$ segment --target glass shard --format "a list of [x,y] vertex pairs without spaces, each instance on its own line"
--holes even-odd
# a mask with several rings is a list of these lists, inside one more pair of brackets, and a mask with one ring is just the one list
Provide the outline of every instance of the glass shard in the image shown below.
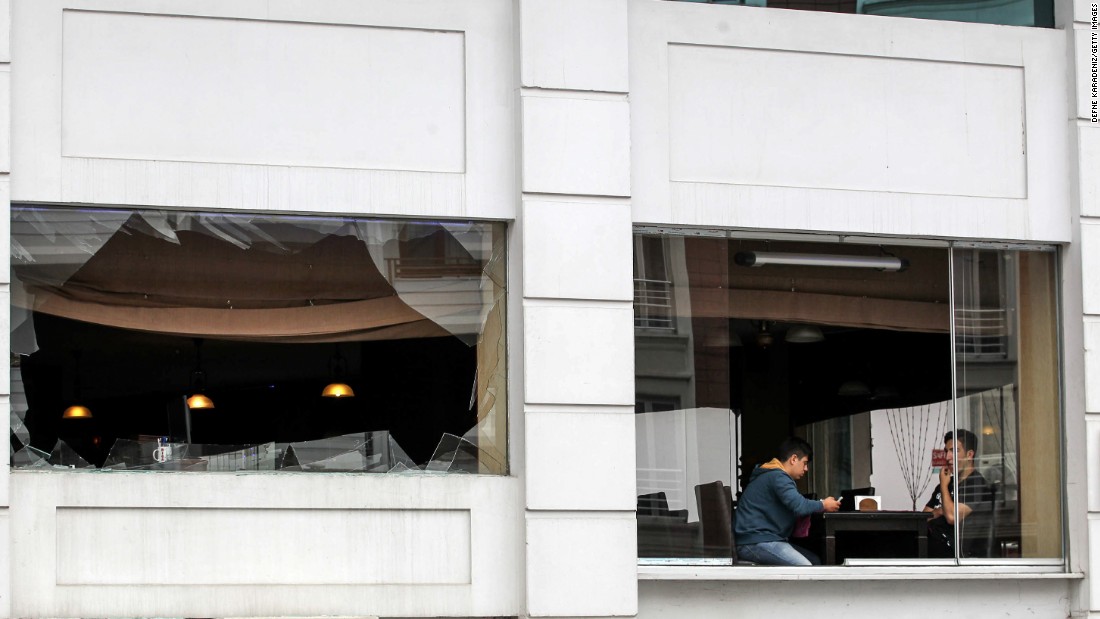
[[59,440],[49,456],[49,464],[56,467],[79,469],[91,467],[87,461],[82,457],[67,443],[63,440]]

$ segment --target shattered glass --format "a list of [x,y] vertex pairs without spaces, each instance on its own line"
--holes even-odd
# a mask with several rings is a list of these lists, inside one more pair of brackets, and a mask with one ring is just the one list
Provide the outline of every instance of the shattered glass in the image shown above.
[[344,435],[316,440],[282,444],[276,446],[282,455],[278,459],[278,470],[313,472],[365,472],[382,473],[411,471],[420,469],[390,435],[385,430]]
[[59,440],[50,455],[48,460],[50,464],[56,467],[75,469],[89,468],[91,465],[74,450],[63,440]]
[[274,443],[245,446],[177,443],[165,442],[154,439],[137,440],[117,439],[114,444],[103,466],[104,469],[228,472],[275,470],[276,452]]
[[50,454],[30,446],[25,446],[12,454],[12,466],[18,468],[28,468],[32,469],[39,468],[50,468],[49,460]]
[[[507,475],[505,225],[493,222],[398,220],[355,217],[75,208],[16,205],[11,212],[11,429],[13,466],[188,471],[273,471],[415,473],[425,470]],[[357,427],[337,420],[329,427],[305,427],[299,435],[273,426],[221,432],[227,443],[256,440],[255,444],[190,444],[191,412],[168,406],[165,425],[145,427],[142,420],[158,417],[166,404],[185,395],[199,367],[194,339],[207,340],[203,382],[253,381],[305,383],[334,365],[320,357],[345,357],[346,378],[369,381],[371,358],[359,348],[373,342],[397,342],[435,352],[435,348],[406,342],[454,342],[465,374],[456,413],[473,425],[464,437],[444,438],[428,463],[422,465],[439,426],[409,440],[407,453],[384,429],[315,440],[259,443],[267,437],[323,436]],[[290,371],[278,359],[262,364],[216,359],[236,342],[247,345],[313,346]],[[63,330],[86,324],[82,332],[119,336],[148,367],[124,367],[126,362]],[[328,401],[300,406],[291,414],[318,420],[335,411],[370,412],[359,400],[337,404]],[[74,400],[90,406],[97,418],[59,421],[60,411]],[[61,435],[74,437],[43,456],[23,444],[49,444]],[[173,442],[137,436],[139,432],[164,432]],[[272,415],[278,422],[296,430],[300,422]],[[396,419],[405,412],[391,403],[387,414]],[[131,269],[137,256],[150,266]],[[225,400],[210,392],[222,413]],[[86,346],[81,362],[73,346]],[[368,426],[386,428],[375,419]],[[96,397],[110,404],[98,407]]]
[[475,427],[462,437],[447,433],[442,436],[431,459],[425,467],[425,471],[436,472],[480,474],[493,474],[502,469],[504,463],[494,458],[487,452],[478,447],[479,429]]

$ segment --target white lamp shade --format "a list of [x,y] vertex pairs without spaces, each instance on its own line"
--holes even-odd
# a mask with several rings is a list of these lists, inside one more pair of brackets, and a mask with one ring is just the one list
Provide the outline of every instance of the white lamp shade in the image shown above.
[[790,343],[816,343],[824,340],[824,336],[819,327],[812,325],[794,325],[786,332],[785,340]]

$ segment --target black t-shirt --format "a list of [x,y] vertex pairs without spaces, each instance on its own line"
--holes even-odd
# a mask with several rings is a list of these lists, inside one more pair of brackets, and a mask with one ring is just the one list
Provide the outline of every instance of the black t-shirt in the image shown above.
[[[955,494],[954,477],[949,482],[949,493],[957,498],[957,502],[970,508],[971,514],[963,523],[961,534],[964,540],[961,556],[968,557],[983,557],[992,556],[988,538],[991,532],[991,522],[988,517],[981,517],[992,512],[994,496],[994,489],[980,472],[975,470],[959,483],[959,494]],[[954,555],[953,545],[954,527],[947,523],[945,516],[929,519],[929,556],[950,557]],[[942,508],[942,496],[938,480],[931,496],[926,505],[929,509]]]
[[[950,479],[948,489],[952,497],[957,497],[957,502],[970,507],[972,511],[990,508],[993,498],[993,489],[981,473],[976,470],[960,482],[958,495],[955,491],[955,476]],[[925,507],[930,509],[941,508],[943,507],[940,483],[936,483],[931,496]]]

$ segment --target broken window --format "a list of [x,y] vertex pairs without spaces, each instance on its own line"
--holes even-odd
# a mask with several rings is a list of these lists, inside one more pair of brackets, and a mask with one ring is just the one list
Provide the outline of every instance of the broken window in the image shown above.
[[504,225],[499,223],[376,219],[346,217],[14,206],[12,210],[11,364],[12,368],[12,464],[18,468],[223,471],[266,470],[397,473],[436,472],[506,474]]

